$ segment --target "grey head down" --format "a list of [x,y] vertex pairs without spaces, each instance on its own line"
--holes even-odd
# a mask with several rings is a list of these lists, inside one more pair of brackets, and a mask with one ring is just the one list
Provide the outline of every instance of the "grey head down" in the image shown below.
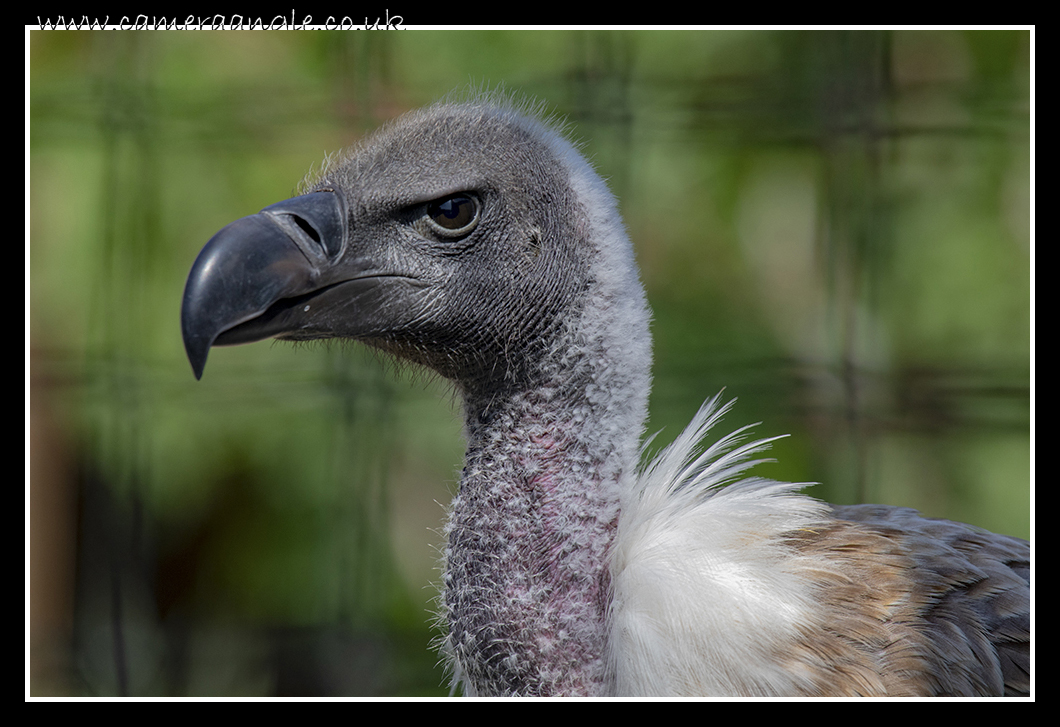
[[[822,678],[740,676],[741,667],[704,656],[701,677],[641,675],[673,668],[637,654],[654,639],[683,639],[638,606],[637,539],[681,541],[678,520],[646,516],[647,492],[689,491],[637,469],[650,385],[649,314],[628,239],[613,197],[586,161],[556,128],[504,100],[484,98],[433,106],[404,115],[326,165],[300,195],[224,227],[203,249],[189,276],[182,308],[183,337],[196,376],[201,376],[210,347],[264,340],[354,339],[434,370],[455,383],[463,399],[468,450],[447,526],[441,615],[447,631],[442,649],[467,693],[485,695],[604,695],[621,693],[710,694],[1020,693],[1028,688],[1027,546],[1023,542],[980,533],[974,545],[935,544],[922,517],[897,518],[890,508],[832,510],[778,483],[743,488],[775,511],[794,501],[798,515],[773,517],[767,559],[787,557],[807,565],[798,587],[810,602],[835,595],[836,618],[851,625],[831,628],[814,608],[751,648],[770,656],[765,671],[822,669]],[[701,482],[693,508],[723,516],[731,500],[719,486],[753,463],[747,460]],[[958,678],[937,675],[934,639],[974,656]],[[850,590],[876,558],[901,572],[868,595]],[[903,673],[886,679],[864,675],[898,663]],[[680,607],[698,613],[712,608],[695,595]],[[814,628],[829,631],[829,644],[814,649]],[[786,649],[813,654],[784,666]],[[691,460],[697,440],[669,456]],[[974,529],[948,522],[962,537]],[[699,567],[678,558],[680,572]],[[907,565],[929,573],[925,581]]]

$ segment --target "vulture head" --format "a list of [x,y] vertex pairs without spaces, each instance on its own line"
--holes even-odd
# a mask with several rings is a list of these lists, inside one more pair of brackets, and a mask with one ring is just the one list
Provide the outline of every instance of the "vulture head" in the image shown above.
[[[613,199],[569,143],[543,123],[512,108],[485,102],[437,105],[402,117],[341,157],[330,161],[305,194],[271,205],[220,230],[201,251],[187,280],[182,309],[182,329],[187,352],[196,376],[201,378],[210,346],[245,343],[272,337],[287,340],[352,338],[429,367],[469,390],[495,390],[522,383],[581,303],[599,271],[593,269],[599,239],[624,238]],[[604,199],[594,211],[604,219],[590,219],[587,196]],[[634,296],[641,296],[634,271],[627,282]],[[631,257],[626,243],[613,252]]]

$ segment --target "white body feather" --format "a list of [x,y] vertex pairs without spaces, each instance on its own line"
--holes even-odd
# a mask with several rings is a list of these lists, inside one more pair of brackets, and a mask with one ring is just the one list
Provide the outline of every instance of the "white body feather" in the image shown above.
[[701,440],[731,405],[720,406],[717,397],[702,408],[685,432],[633,479],[623,495],[622,511],[611,564],[613,591],[608,648],[615,676],[615,693],[630,696],[713,696],[790,694],[800,692],[804,685],[773,658],[776,645],[794,640],[814,622],[814,592],[807,571],[823,567],[783,544],[786,533],[815,527],[827,516],[827,506],[796,492],[801,486],[744,476],[756,462],[747,459],[769,445],[768,440],[737,446],[741,431],[724,438],[700,454]]

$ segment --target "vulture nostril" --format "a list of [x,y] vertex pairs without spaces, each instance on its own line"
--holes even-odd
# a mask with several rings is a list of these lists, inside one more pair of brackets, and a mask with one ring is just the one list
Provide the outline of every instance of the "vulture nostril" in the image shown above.
[[296,214],[288,214],[289,218],[315,243],[320,247],[329,258],[333,258],[341,252],[342,246],[342,237],[339,235],[333,235],[323,234],[313,222],[303,216]]
[[318,231],[306,220],[302,217],[297,215],[291,215],[296,224],[317,243],[321,245],[321,237]]

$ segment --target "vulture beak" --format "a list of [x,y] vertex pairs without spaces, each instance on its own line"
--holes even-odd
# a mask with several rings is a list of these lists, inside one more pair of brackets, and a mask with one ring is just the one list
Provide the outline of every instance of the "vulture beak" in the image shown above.
[[[334,280],[335,265],[344,253],[348,237],[346,201],[340,192],[328,190],[310,193],[268,206],[258,213],[232,222],[212,237],[197,257],[187,280],[182,303],[181,320],[184,346],[197,379],[202,377],[210,346],[247,343],[285,334],[293,338],[316,338],[305,314],[312,306],[301,299],[343,280]],[[364,270],[351,272],[348,278],[366,278]]]

